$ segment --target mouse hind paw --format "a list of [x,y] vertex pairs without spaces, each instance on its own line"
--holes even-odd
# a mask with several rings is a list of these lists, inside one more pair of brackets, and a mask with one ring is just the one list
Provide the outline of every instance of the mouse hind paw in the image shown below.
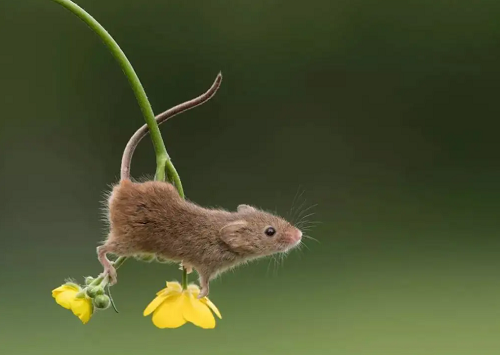
[[208,296],[209,292],[209,282],[208,278],[201,277],[200,280],[200,285],[201,287],[200,292],[197,298],[200,299],[205,297]]
[[108,267],[110,268],[105,268],[103,272],[100,276],[104,278],[107,277],[108,277],[108,282],[109,286],[112,286],[116,284],[117,282],[117,273],[116,269],[112,266]]
[[117,283],[117,272],[115,268],[109,260],[106,255],[109,251],[107,247],[104,245],[97,248],[98,258],[99,261],[102,265],[104,269],[102,273],[98,276],[103,278],[108,277],[110,287]]

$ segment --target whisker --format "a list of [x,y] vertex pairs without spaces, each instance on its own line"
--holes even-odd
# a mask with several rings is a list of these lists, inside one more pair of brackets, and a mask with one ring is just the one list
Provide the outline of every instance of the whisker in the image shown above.
[[300,250],[302,251],[302,248],[307,248],[305,249],[310,250],[308,246],[302,241],[299,245]]
[[306,232],[312,230],[312,229],[317,227],[317,225],[308,223],[303,223],[305,224],[297,225],[296,227],[303,232]]
[[270,256],[269,260],[266,270],[266,279],[269,275],[269,268],[273,260],[273,255],[271,255],[271,258]]
[[303,238],[304,238],[312,240],[318,243],[320,243],[320,242],[319,240],[308,235],[305,235],[304,233]]
[[305,191],[305,189],[301,191],[299,195],[298,191],[299,192],[301,187],[299,185],[299,188],[292,202],[292,205],[290,211],[290,220],[292,220],[294,219],[294,215],[300,208],[295,209],[295,203],[299,201],[299,200],[303,195]]
[[299,223],[294,226],[301,230],[303,230],[302,231],[310,229],[317,226],[319,224],[309,221],[303,221]]
[[316,212],[312,212],[308,214],[303,216],[297,223],[299,223],[303,221],[303,220],[307,220],[307,218],[312,216],[316,214]]
[[278,276],[278,270],[280,266],[279,263],[279,258],[277,257],[275,258],[274,259],[274,265],[273,272],[273,276],[276,277]]
[[310,227],[318,225],[320,223],[316,223],[316,221],[302,220],[304,221],[300,221],[302,222],[296,224],[295,226],[299,228],[300,227]]
[[284,266],[285,256],[286,258],[286,253],[281,253],[280,256],[280,265],[281,263],[280,267],[283,267]]
[[291,220],[294,221],[300,217],[296,214],[298,213],[300,215],[301,212],[300,212],[307,201],[307,199],[304,199],[304,200],[300,205],[294,212],[293,216],[292,216]]
[[299,222],[302,224],[303,223],[307,223],[313,225],[318,225],[324,223],[321,221],[312,221],[307,220]]
[[307,227],[305,228],[301,228],[300,230],[302,231],[303,235],[307,233],[310,233],[311,232],[311,228]]
[[313,204],[301,211],[297,217],[297,218],[301,218],[305,213],[318,206],[318,204]]

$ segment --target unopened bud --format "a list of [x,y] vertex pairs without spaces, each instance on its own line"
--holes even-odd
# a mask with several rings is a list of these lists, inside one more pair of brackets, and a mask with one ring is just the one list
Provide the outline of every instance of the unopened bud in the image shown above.
[[95,278],[91,276],[87,276],[86,278],[85,276],[85,285],[87,285],[87,286],[91,284],[95,279]]
[[98,295],[95,297],[93,302],[95,307],[102,310],[107,309],[110,305],[110,299],[107,295],[103,294],[99,295]]
[[93,298],[97,297],[99,295],[103,295],[104,293],[104,289],[100,286],[96,286],[92,287],[88,287],[86,290],[86,293],[88,297]]

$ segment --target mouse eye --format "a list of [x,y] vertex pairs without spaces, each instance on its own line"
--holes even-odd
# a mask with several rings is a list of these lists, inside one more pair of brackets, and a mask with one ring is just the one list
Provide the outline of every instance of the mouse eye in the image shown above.
[[271,237],[271,236],[275,235],[276,231],[273,227],[268,227],[265,231],[265,233],[266,235]]

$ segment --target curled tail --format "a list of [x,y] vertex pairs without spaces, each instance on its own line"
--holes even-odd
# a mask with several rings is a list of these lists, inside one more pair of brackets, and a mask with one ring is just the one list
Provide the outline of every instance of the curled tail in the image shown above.
[[[193,99],[173,107],[155,117],[156,122],[159,125],[176,115],[200,105],[212,98],[215,94],[220,86],[222,79],[221,73],[219,73],[216,78],[210,89],[203,94]],[[149,132],[148,126],[145,124],[140,128],[138,129],[130,139],[127,144],[122,157],[120,180],[130,180],[130,169],[132,157],[139,143]]]

